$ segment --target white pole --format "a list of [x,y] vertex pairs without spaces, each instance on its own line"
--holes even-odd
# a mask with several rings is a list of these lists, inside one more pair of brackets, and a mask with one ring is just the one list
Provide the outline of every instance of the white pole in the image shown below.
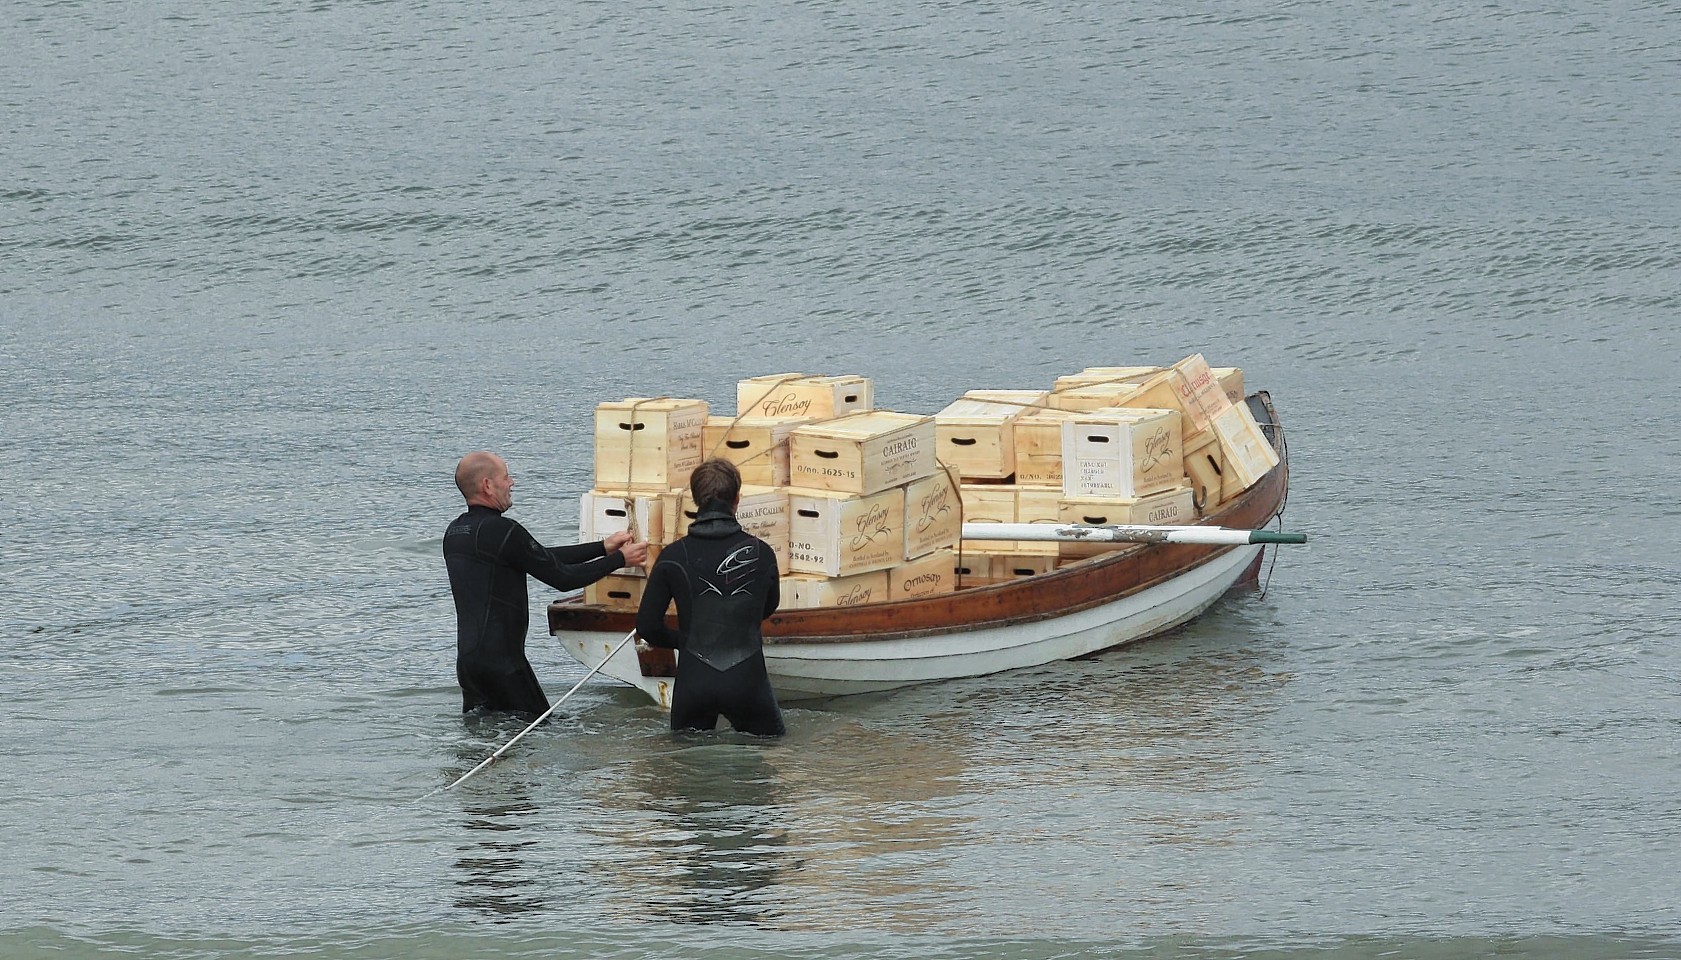
[[602,661],[592,668],[568,691],[557,700],[541,715],[523,730],[512,738],[504,745],[457,780],[444,788],[445,791],[452,789],[495,761],[523,737],[540,724],[562,703],[580,688],[609,661],[635,636],[635,630],[631,630],[608,654]]
[[1040,523],[963,523],[961,537],[965,540],[1020,540],[1024,541],[1182,543],[1209,544],[1306,543],[1306,534],[1190,525],[1181,526],[1056,524]]

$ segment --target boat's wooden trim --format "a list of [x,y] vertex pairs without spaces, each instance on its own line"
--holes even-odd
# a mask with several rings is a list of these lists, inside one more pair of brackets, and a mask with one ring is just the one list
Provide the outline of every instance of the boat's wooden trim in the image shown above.
[[[870,640],[907,639],[1036,621],[1068,614],[1113,601],[1172,578],[1216,558],[1234,547],[1186,544],[1130,544],[1115,551],[1033,577],[967,588],[936,597],[848,607],[780,611],[763,623],[766,647],[789,643],[843,643]],[[1280,463],[1250,489],[1202,520],[1201,524],[1249,529],[1265,527],[1282,509],[1287,491],[1288,467],[1282,432],[1268,396],[1258,393],[1258,415],[1280,456]],[[575,630],[622,634],[634,628],[634,613],[558,600],[548,606],[550,632]]]

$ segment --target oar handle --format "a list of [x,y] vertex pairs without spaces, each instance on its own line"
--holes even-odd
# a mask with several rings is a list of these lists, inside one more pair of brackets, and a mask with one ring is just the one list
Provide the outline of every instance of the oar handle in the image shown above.
[[1250,543],[1291,544],[1305,544],[1308,536],[1304,533],[1283,532],[1262,530],[1256,530],[1251,533]]

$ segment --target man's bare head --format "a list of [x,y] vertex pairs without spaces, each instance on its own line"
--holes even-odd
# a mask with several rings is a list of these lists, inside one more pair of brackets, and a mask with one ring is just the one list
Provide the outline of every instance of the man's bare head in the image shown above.
[[513,483],[504,458],[487,451],[475,451],[464,456],[458,464],[455,474],[456,485],[469,505],[481,505],[500,510],[507,510],[512,504],[511,491]]

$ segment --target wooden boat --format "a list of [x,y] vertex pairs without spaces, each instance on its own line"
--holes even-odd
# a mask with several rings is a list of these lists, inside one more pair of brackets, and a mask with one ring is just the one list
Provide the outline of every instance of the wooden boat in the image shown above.
[[[787,702],[885,690],[914,684],[981,675],[1079,657],[1148,638],[1194,619],[1237,585],[1256,576],[1265,548],[1262,544],[1135,543],[1038,575],[968,587],[941,596],[855,606],[780,611],[763,623],[766,663],[779,699]],[[622,642],[634,628],[634,615],[566,598],[549,604],[549,630],[580,663],[639,689],[668,709],[676,666],[673,651]],[[1287,497],[1288,463],[1283,431],[1270,398],[1264,391],[1247,398],[1251,408],[1281,462],[1248,489],[1199,521],[1204,525],[1260,530],[1281,515]]]

